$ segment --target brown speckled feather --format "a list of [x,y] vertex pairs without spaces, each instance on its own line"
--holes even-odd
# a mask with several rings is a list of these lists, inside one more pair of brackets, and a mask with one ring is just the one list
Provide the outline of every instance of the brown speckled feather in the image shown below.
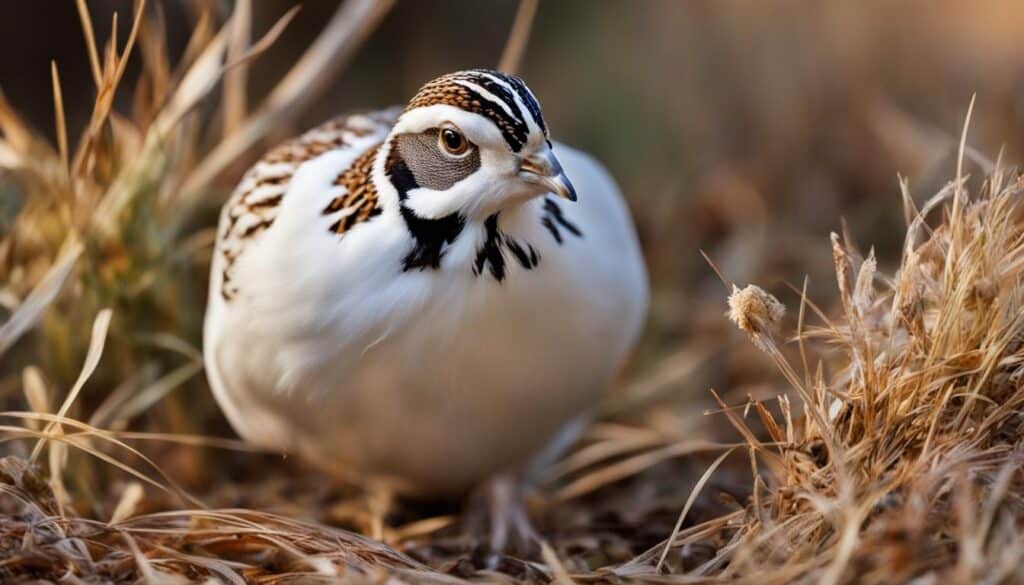
[[[223,208],[218,233],[217,249],[223,260],[221,286],[221,295],[229,302],[239,291],[232,278],[234,265],[248,244],[273,225],[294,174],[303,163],[329,151],[351,147],[357,139],[377,134],[382,140],[397,118],[399,109],[389,109],[375,112],[345,115],[329,121],[273,149],[248,171]],[[346,187],[347,192],[332,201],[323,213],[343,212],[343,216],[331,226],[331,231],[341,234],[378,213],[376,192],[369,177],[374,155],[379,147],[379,142],[359,156],[351,166],[339,175],[336,184]]]
[[341,212],[341,217],[329,227],[333,233],[343,234],[355,225],[380,213],[376,188],[370,179],[374,161],[381,144],[378,144],[368,149],[354,161],[352,165],[336,179],[335,184],[346,188],[345,193],[333,199],[323,211],[324,215]]

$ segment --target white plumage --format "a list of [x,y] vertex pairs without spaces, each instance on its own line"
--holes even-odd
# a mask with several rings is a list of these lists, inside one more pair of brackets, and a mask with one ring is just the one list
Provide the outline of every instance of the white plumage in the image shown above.
[[[386,483],[402,491],[424,494],[458,494],[498,473],[521,469],[569,424],[587,417],[606,391],[638,336],[649,301],[646,274],[632,222],[614,180],[596,160],[565,145],[548,142],[538,111],[533,120],[522,93],[510,102],[530,136],[515,154],[489,117],[451,105],[415,106],[416,99],[393,127],[396,111],[349,117],[312,132],[283,150],[295,155],[260,162],[247,176],[223,212],[213,264],[204,339],[207,372],[216,397],[237,433],[255,444],[300,454],[345,477]],[[446,189],[426,189],[423,162],[410,164],[417,186],[404,192],[394,184],[407,149],[394,140],[400,134],[434,137],[437,123],[453,124],[468,140],[479,167]],[[530,193],[498,183],[526,176],[524,169],[508,171],[509,158],[552,151],[578,194],[578,202],[565,202],[542,190]],[[436,267],[410,255],[436,227],[462,220],[454,238],[441,240]],[[362,158],[372,164],[366,196],[334,210],[354,183],[337,180]],[[432,231],[412,231],[408,214],[417,214]],[[366,216],[342,231],[346,216],[362,212]],[[363,200],[376,197],[375,211]],[[506,77],[484,79],[505,84]]]

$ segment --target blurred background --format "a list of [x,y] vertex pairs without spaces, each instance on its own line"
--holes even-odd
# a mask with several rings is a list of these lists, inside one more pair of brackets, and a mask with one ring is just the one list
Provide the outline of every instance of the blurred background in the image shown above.
[[[706,416],[712,386],[737,403],[748,395],[772,397],[783,387],[774,369],[724,319],[726,289],[699,253],[702,249],[732,282],[762,284],[786,303],[794,320],[803,279],[809,277],[809,296],[827,310],[835,288],[829,234],[844,228],[865,251],[875,245],[884,269],[897,257],[904,231],[898,177],[904,175],[918,204],[954,176],[957,143],[972,95],[977,94],[969,141],[981,159],[1019,161],[1024,149],[1024,5],[1018,1],[967,2],[951,0],[858,3],[797,1],[543,0],[520,72],[539,98],[554,137],[601,158],[619,180],[637,222],[653,283],[654,303],[642,347],[608,409],[609,415],[685,437],[722,435],[723,419]],[[399,0],[353,61],[315,104],[273,137],[281,140],[343,111],[403,103],[427,80],[454,69],[497,65],[518,1]],[[94,93],[77,12],[69,0],[59,3],[9,2],[0,23],[0,88],[8,101],[47,137],[55,135],[49,60],[60,65],[68,124],[73,137],[87,121]],[[248,84],[255,104],[293,64],[338,7],[336,1],[308,0],[277,42],[253,62]],[[130,424],[138,427],[230,435],[198,375]],[[200,248],[193,261],[176,268],[175,279],[193,284],[174,291],[190,313],[171,317],[137,308],[144,334],[170,332],[198,347],[209,248]],[[10,404],[20,401],[20,371],[27,363],[39,363],[58,387],[67,388],[81,365],[81,355],[37,340],[4,357],[2,394]],[[163,1],[171,60],[184,51],[199,2]],[[197,235],[214,226],[219,205],[246,166],[241,163],[223,178],[188,224]],[[109,37],[111,13],[120,12],[119,39],[129,35],[131,1],[89,0],[98,39]],[[186,485],[202,485],[214,471],[171,449],[157,460]],[[267,30],[295,0],[254,1],[253,34]],[[87,385],[82,404],[99,403],[124,371],[99,376]],[[0,236],[11,227],[18,204],[10,191],[0,191]],[[129,111],[139,60],[133,57],[115,108]],[[50,333],[87,339],[90,312],[74,327],[49,322]],[[159,357],[160,370],[141,370],[141,377],[156,380],[170,358]],[[231,2],[217,2],[220,16],[230,12]]]

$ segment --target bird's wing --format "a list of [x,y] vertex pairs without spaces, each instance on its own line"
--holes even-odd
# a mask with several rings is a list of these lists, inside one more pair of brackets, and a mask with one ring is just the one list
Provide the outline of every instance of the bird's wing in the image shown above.
[[[397,119],[400,110],[392,108],[373,112],[343,115],[327,122],[271,150],[247,172],[222,209],[219,225],[215,253],[220,256],[219,293],[225,301],[229,301],[237,294],[237,284],[231,281],[234,265],[247,246],[273,225],[294,174],[302,164],[326,152],[377,143],[365,139],[372,137],[384,138]],[[324,213],[347,210],[331,230],[342,233],[357,223],[373,216],[377,209],[374,194],[366,191],[366,183],[352,179],[356,175],[367,176],[375,147],[369,147],[350,167],[338,177],[337,184],[348,186],[347,195],[332,202]]]

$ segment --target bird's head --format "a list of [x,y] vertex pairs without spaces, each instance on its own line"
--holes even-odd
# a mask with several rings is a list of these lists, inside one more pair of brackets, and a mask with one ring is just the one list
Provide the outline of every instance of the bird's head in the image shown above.
[[481,219],[500,210],[538,196],[553,193],[570,200],[576,200],[575,190],[552,151],[547,129],[537,100],[521,79],[494,71],[478,69],[452,73],[433,80],[422,87],[405,108],[382,147],[374,169],[375,179],[392,187],[404,212],[425,220],[445,218],[456,214],[461,217]]

